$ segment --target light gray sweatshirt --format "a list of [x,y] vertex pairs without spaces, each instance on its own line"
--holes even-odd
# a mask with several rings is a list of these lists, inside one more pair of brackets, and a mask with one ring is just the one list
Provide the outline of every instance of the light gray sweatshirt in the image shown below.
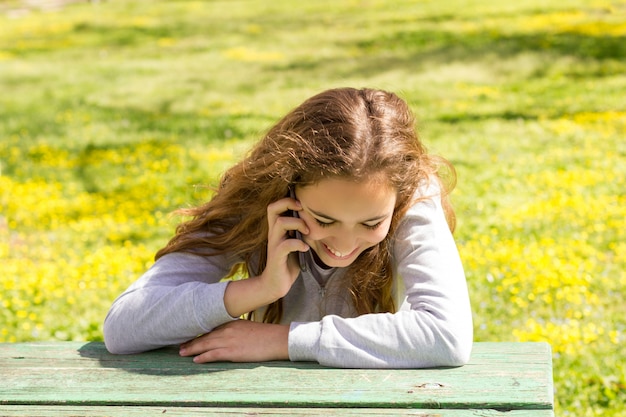
[[[325,270],[316,265],[311,255],[307,256],[308,271],[301,273],[283,300],[284,312],[282,324],[290,324],[288,342],[289,356],[292,361],[316,361],[323,365],[348,368],[417,368],[464,365],[469,359],[473,338],[472,317],[466,281],[458,251],[445,219],[439,195],[413,205],[399,226],[393,240],[393,275],[397,312],[357,315],[348,294],[339,285],[344,272],[342,268]],[[107,349],[112,353],[122,354],[135,353],[185,342],[235,318],[228,314],[224,305],[224,292],[228,283],[221,280],[231,271],[234,261],[224,256],[204,257],[186,253],[172,253],[159,258],[148,271],[115,300],[104,322],[104,338]]]

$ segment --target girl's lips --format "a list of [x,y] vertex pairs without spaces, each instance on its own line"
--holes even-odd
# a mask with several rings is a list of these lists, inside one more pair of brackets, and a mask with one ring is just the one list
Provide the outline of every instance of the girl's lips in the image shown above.
[[326,251],[327,254],[334,259],[339,260],[345,260],[351,258],[356,251],[356,249],[346,255],[341,254],[343,253],[337,252],[331,248],[327,245],[323,243],[323,246]]

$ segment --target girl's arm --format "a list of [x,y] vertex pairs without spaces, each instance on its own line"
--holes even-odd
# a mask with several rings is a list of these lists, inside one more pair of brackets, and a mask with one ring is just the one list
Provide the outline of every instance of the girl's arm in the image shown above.
[[[267,263],[261,275],[229,283],[224,293],[223,301],[226,311],[234,317],[267,305],[285,296],[298,276],[300,271],[295,252],[309,250],[308,246],[301,240],[291,238],[288,233],[296,229],[307,234],[308,230],[302,220],[289,216],[282,215],[288,210],[300,210],[301,206],[293,198],[285,198],[268,205],[268,258]],[[218,328],[182,345],[180,351],[181,356],[195,356],[194,361],[199,363],[213,361],[253,361],[288,360],[288,337],[289,327],[284,325],[260,323],[247,321],[236,321],[224,324]]]
[[[300,210],[301,206],[294,199],[286,198],[271,204],[268,208],[269,235],[268,240],[268,262],[262,274],[248,279],[226,282],[219,281],[228,274],[233,264],[223,256],[204,257],[186,253],[172,253],[159,258],[149,271],[114,301],[103,326],[106,348],[113,353],[134,353],[189,341],[185,355],[201,353],[205,349],[214,349],[214,340],[225,332],[212,333],[213,329],[230,322],[244,314],[266,305],[284,296],[298,276],[299,270],[294,251],[305,251],[309,248],[304,242],[287,237],[287,232],[298,229],[306,234],[306,225],[298,218],[281,216],[287,210]],[[268,331],[276,347],[268,354],[270,358],[287,357],[287,331],[281,328],[265,326],[262,331]],[[237,360],[245,360],[247,355],[243,351]],[[260,356],[250,355],[249,360],[259,360]],[[243,324],[234,324],[238,329],[242,329]],[[245,342],[249,334],[241,334]],[[242,342],[231,338],[234,343]],[[200,334],[205,337],[196,339]]]
[[416,368],[463,365],[469,360],[473,339],[472,317],[466,281],[460,258],[451,233],[448,227],[438,194],[434,198],[420,202],[410,209],[396,233],[394,256],[396,264],[395,278],[406,290],[406,299],[396,314],[369,314],[354,318],[343,318],[336,316],[326,316],[320,322],[292,323],[289,335],[289,354],[291,360],[315,361],[328,366],[365,368]]
[[293,198],[284,198],[269,205],[267,209],[268,228],[267,263],[261,275],[243,280],[234,281],[229,284],[224,295],[224,303],[228,312],[235,317],[270,304],[286,295],[299,275],[300,269],[296,257],[297,251],[305,251],[310,248],[303,241],[290,237],[288,233],[298,230],[304,233],[309,233],[303,220],[283,215],[287,210],[301,210],[301,205]]
[[184,342],[235,319],[226,311],[223,301],[227,283],[219,281],[229,273],[232,264],[220,256],[206,257],[185,253],[171,253],[158,259],[148,271],[115,300],[104,321],[104,338],[107,349],[113,353],[123,354],[140,352]]

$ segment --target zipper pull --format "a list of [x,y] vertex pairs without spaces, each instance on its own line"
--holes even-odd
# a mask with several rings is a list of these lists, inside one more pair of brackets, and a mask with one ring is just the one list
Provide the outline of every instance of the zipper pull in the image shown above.
[[326,289],[325,291],[325,286],[320,286],[319,293],[320,297],[323,298],[325,297]]

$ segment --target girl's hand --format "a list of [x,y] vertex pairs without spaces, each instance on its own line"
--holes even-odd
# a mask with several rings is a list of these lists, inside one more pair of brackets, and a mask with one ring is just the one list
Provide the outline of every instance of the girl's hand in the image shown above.
[[297,200],[290,198],[284,198],[269,205],[267,209],[268,219],[268,237],[267,260],[266,266],[261,275],[247,279],[230,281],[225,291],[224,298],[225,308],[232,317],[236,317],[272,303],[286,295],[299,274],[299,264],[297,260],[297,252],[309,250],[309,245],[298,239],[288,236],[296,230],[303,234],[310,233],[305,222],[299,218],[283,215],[288,210],[302,211],[301,204]]
[[283,215],[288,210],[299,211],[303,209],[297,200],[290,198],[285,198],[268,205],[267,214],[269,226],[268,235],[267,261],[265,269],[261,275],[261,280],[268,289],[275,292],[277,299],[286,295],[299,274],[298,252],[305,252],[309,250],[309,246],[301,240],[291,237],[296,230],[305,235],[310,233],[304,221],[299,218]]
[[206,334],[181,345],[180,350],[180,356],[195,356],[194,362],[200,363],[220,361],[241,362],[258,362],[276,360],[288,360],[288,338],[289,326],[254,322],[246,320],[236,320],[223,325]]

